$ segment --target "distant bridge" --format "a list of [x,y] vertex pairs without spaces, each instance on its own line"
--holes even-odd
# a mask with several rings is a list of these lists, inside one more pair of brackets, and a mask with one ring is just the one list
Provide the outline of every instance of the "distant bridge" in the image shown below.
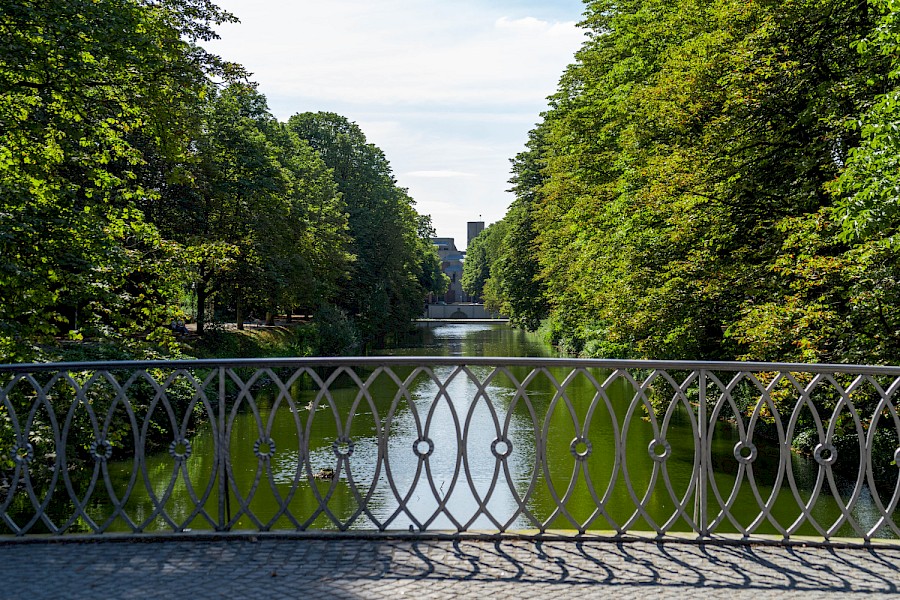
[[466,303],[455,303],[451,304],[428,304],[422,318],[433,319],[449,320],[486,319],[506,319],[496,313],[492,313],[486,310],[484,304]]

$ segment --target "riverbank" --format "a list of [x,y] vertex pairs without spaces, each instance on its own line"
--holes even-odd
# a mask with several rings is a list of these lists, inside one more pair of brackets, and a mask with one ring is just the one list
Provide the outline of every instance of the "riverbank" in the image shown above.
[[284,324],[272,326],[254,326],[239,330],[234,327],[213,328],[205,332],[203,336],[186,336],[182,341],[182,348],[185,354],[201,358],[256,358],[298,356],[312,356],[316,354],[315,341],[318,336],[314,326],[308,322],[298,324]]
[[274,325],[250,324],[239,330],[234,324],[216,324],[206,329],[202,337],[187,335],[182,340],[184,353],[199,358],[253,358],[327,356],[349,356],[361,354],[364,347],[361,336],[356,324],[344,312],[332,307],[323,307],[308,320],[276,321]]

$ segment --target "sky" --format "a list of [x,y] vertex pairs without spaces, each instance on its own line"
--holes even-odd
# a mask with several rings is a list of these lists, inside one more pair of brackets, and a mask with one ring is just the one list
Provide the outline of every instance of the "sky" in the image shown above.
[[489,224],[502,218],[513,197],[509,192],[510,159],[525,148],[528,133],[538,121],[564,70],[584,40],[584,31],[577,27],[583,8],[581,0],[218,0],[217,5],[239,17],[241,24],[219,26],[220,40],[206,44],[207,49],[244,66],[265,95],[272,113],[282,121],[298,112],[323,111],[339,113],[359,125],[369,141],[384,151],[399,186],[407,188],[420,213],[431,215],[438,237],[454,237],[460,250],[466,246],[466,222],[482,220]]

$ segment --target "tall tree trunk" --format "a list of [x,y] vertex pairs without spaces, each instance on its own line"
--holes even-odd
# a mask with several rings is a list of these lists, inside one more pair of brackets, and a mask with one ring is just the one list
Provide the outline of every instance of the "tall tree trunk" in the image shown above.
[[206,323],[206,300],[207,296],[206,289],[206,268],[203,266],[200,267],[200,277],[197,282],[197,335],[203,335]]
[[239,287],[236,291],[236,325],[238,330],[244,330],[244,328],[241,299],[242,295]]
[[205,308],[207,297],[206,283],[202,277],[201,278],[198,283],[196,292],[197,296],[197,327],[196,331],[198,335],[203,335],[205,327]]

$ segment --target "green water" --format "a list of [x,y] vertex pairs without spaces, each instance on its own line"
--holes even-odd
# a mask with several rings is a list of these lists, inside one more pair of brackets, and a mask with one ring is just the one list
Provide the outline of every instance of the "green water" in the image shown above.
[[[332,386],[331,398],[319,394],[308,374],[292,382],[286,395],[264,377],[254,388],[255,408],[243,400],[229,413],[231,483],[228,497],[219,502],[210,425],[200,426],[190,438],[191,455],[179,463],[165,451],[146,459],[146,476],[129,460],[108,464],[115,489],[123,491],[134,478],[134,487],[124,513],[149,530],[178,528],[209,529],[223,514],[234,528],[333,528],[344,527],[371,529],[374,521],[392,529],[534,529],[538,522],[561,528],[652,530],[652,523],[676,531],[691,531],[691,524],[676,514],[676,498],[690,518],[700,511],[696,491],[688,493],[694,467],[694,431],[686,408],[676,410],[662,436],[672,447],[667,460],[655,462],[647,449],[655,435],[652,420],[641,406],[628,412],[635,390],[630,382],[619,378],[608,387],[608,401],[593,402],[597,391],[589,375],[602,384],[609,372],[581,373],[564,387],[572,409],[559,397],[558,387],[569,370],[550,370],[531,379],[527,385],[530,407],[517,392],[514,380],[521,384],[531,369],[519,368],[493,378],[483,389],[465,372],[447,381],[454,367],[434,368],[435,381],[425,372],[408,381],[409,397],[399,393],[396,382],[382,373],[372,381],[368,398],[351,378],[343,375]],[[421,346],[389,351],[394,355],[453,356],[555,356],[553,349],[531,335],[500,325],[441,325],[427,330]],[[739,434],[725,422],[715,427],[712,461],[717,473],[708,490],[707,512],[713,519],[720,511],[713,487],[727,500],[735,487],[738,463],[732,452]],[[778,467],[778,452],[755,439],[760,452],[752,467],[762,501],[771,497]],[[761,510],[744,471],[729,515],[745,527],[757,518]],[[792,468],[804,501],[810,497],[820,466],[810,459],[792,455]],[[771,516],[786,527],[801,515],[798,505],[785,480]],[[840,510],[826,483],[812,514],[825,529],[840,518]],[[851,515],[868,529],[878,518],[866,489]],[[99,522],[112,518],[112,529],[129,529],[121,516],[113,517],[107,503],[93,502],[91,511]],[[585,460],[577,460],[570,451],[579,432],[592,445]],[[271,457],[257,458],[253,443],[270,438],[275,442]],[[615,431],[627,432],[625,460],[616,460]],[[427,460],[416,455],[414,444],[426,437],[434,446]],[[336,477],[309,482],[308,473],[319,473],[332,468]],[[483,382],[491,368],[471,368],[473,378]],[[154,504],[163,503],[172,523],[154,514]],[[348,447],[334,442],[339,438],[353,440],[352,455],[341,457]],[[755,532],[775,534],[778,530],[766,521]],[[841,481],[838,491],[846,500],[853,485]],[[727,516],[717,532],[737,531]],[[205,501],[197,513],[188,488]],[[537,456],[537,438],[545,438],[546,456]],[[482,502],[497,521],[476,514]],[[501,460],[490,449],[497,438],[509,441],[493,448],[506,457]],[[413,368],[397,369],[398,378],[410,377]],[[420,455],[429,452],[427,441],[417,444]],[[386,431],[385,443],[379,448],[377,431]],[[796,533],[816,535],[811,524]],[[846,525],[837,534],[853,535]],[[576,444],[574,450],[586,452],[585,444]],[[363,380],[372,372],[356,371]]]

